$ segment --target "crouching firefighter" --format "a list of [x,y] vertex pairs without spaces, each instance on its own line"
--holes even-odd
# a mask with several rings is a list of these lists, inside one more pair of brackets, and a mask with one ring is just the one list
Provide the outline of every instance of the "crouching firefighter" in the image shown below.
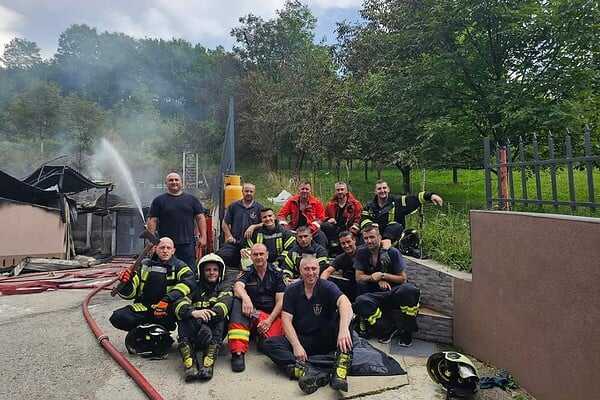
[[[174,242],[170,238],[162,237],[156,248],[155,255],[150,259],[144,260],[139,270],[132,275],[130,271],[126,269],[120,273],[119,280],[126,284],[118,291],[121,297],[128,300],[134,300],[134,304],[115,310],[110,317],[110,322],[115,328],[129,332],[126,339],[126,343],[137,343],[141,340],[133,336],[145,331],[136,329],[139,325],[152,324],[159,324],[168,331],[175,330],[176,322],[173,305],[181,299],[191,293],[196,287],[195,275],[190,267],[174,256],[175,251]],[[128,350],[134,350],[128,346]]]
[[399,335],[399,344],[407,347],[412,344],[412,335],[417,329],[416,317],[419,309],[420,292],[418,288],[407,280],[404,261],[399,251],[395,248],[391,248],[387,251],[389,256],[389,263],[383,265],[382,260],[382,238],[376,225],[372,224],[363,229],[363,237],[367,246],[357,249],[354,261],[358,294],[353,305],[354,311],[358,316],[357,332],[364,337],[376,335],[382,343],[389,343],[395,335]]
[[[319,278],[320,269],[317,259],[313,257],[304,257],[300,263],[300,272],[302,279],[293,283],[286,288],[283,301],[282,318],[285,336],[267,338],[263,345],[263,352],[277,365],[286,371],[292,379],[298,379],[301,390],[308,394],[315,392],[320,387],[329,384],[333,389],[347,391],[348,387],[346,378],[352,363],[352,341],[349,326],[352,316],[352,307],[348,299],[334,283]],[[317,363],[313,356],[333,355],[335,360],[331,368]]]
[[179,344],[178,348],[181,354],[185,372],[185,380],[190,381],[195,379],[208,380],[212,378],[216,358],[226,332],[227,321],[233,300],[231,288],[225,286],[223,282],[225,274],[225,265],[223,259],[218,255],[211,253],[201,258],[198,265],[199,286],[191,295],[179,300],[174,307],[178,322]]

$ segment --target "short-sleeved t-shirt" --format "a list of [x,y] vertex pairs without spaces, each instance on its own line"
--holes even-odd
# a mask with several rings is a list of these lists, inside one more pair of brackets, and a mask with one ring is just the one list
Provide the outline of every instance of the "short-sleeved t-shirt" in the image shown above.
[[[371,265],[371,254],[369,250],[366,246],[360,246],[357,250],[354,260],[354,266],[355,270],[359,270],[369,275],[375,272],[380,272],[398,274],[404,271],[405,267],[405,263],[399,251],[395,248],[387,249],[391,260],[391,266],[385,270],[382,269],[379,254],[376,265]],[[390,283],[393,287],[394,284]]]
[[330,322],[336,318],[338,298],[343,294],[335,284],[326,280],[318,279],[311,298],[307,299],[304,288],[304,282],[300,280],[293,283],[286,288],[283,301],[283,311],[293,315],[292,323],[298,335],[306,336],[314,334],[324,327],[330,325]]
[[194,217],[199,214],[205,211],[199,200],[193,195],[186,193],[179,195],[173,195],[165,193],[158,196],[152,201],[148,216],[158,218],[158,233],[160,237],[168,237],[172,239],[175,244],[186,244],[193,243],[194,239]]
[[224,220],[231,228],[231,233],[238,243],[243,243],[244,239],[244,233],[249,226],[260,222],[260,212],[263,208],[261,204],[254,201],[250,207],[245,207],[242,201],[240,200],[229,205],[225,214]]
[[343,277],[348,279],[353,282],[355,281],[354,256],[351,256],[345,253],[340,254],[333,260],[332,265],[336,270],[342,271]]
[[283,280],[283,274],[279,272],[269,265],[263,279],[260,278],[253,265],[236,280],[245,284],[245,289],[255,308],[269,313],[273,310],[275,303],[275,294],[285,292],[285,284]]

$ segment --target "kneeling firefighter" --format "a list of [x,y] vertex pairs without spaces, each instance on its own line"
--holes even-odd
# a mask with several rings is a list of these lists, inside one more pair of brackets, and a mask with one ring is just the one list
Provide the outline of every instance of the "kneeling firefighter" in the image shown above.
[[212,378],[217,353],[226,333],[227,322],[233,299],[231,288],[222,283],[225,275],[225,264],[222,258],[216,254],[212,253],[201,258],[198,264],[198,288],[191,295],[180,300],[175,306],[175,313],[178,320],[179,348],[185,370],[185,380],[190,381],[195,379],[208,380]]

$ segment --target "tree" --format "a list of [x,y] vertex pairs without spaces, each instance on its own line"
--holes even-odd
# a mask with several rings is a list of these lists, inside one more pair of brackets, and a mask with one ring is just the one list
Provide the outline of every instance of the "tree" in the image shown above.
[[22,38],[13,38],[9,43],[5,45],[3,56],[0,59],[0,63],[1,61],[8,70],[29,70],[43,62],[40,54],[40,50],[36,43]]
[[64,127],[71,142],[74,148],[76,158],[74,164],[78,170],[83,170],[86,166],[86,155],[90,153],[94,140],[99,134],[105,117],[105,113],[99,106],[92,102],[73,96],[68,96],[63,103],[63,112],[66,116],[64,123]]

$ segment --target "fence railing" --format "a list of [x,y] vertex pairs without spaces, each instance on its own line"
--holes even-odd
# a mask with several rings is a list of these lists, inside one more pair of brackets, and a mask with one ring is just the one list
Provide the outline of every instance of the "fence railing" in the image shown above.
[[[564,137],[564,156],[560,156],[561,152],[556,152],[554,139],[551,133],[548,137],[547,159],[542,159],[539,147],[537,136],[533,136],[529,152],[532,158],[527,157],[527,147],[521,137],[515,150],[517,154],[513,154],[510,142],[505,145],[495,145],[494,157],[492,154],[492,144],[490,138],[484,138],[484,159],[486,202],[488,209],[492,209],[496,201],[500,209],[509,209],[517,204],[525,206],[534,205],[541,207],[545,205],[552,205],[556,210],[560,206],[568,206],[574,211],[579,207],[586,207],[593,211],[600,207],[600,203],[596,201],[594,187],[594,169],[600,161],[600,154],[593,154],[590,128],[586,127],[583,140],[583,156],[575,156],[570,133]],[[587,201],[576,199],[575,170],[586,169]],[[563,167],[567,170],[568,200],[559,199],[559,194],[557,180],[557,174]],[[550,177],[551,199],[543,198],[542,181],[542,173],[547,169]],[[520,173],[520,198],[516,197],[514,172]],[[535,195],[530,198],[528,183],[532,175],[535,182]],[[492,171],[497,173],[497,197],[493,196]]]

